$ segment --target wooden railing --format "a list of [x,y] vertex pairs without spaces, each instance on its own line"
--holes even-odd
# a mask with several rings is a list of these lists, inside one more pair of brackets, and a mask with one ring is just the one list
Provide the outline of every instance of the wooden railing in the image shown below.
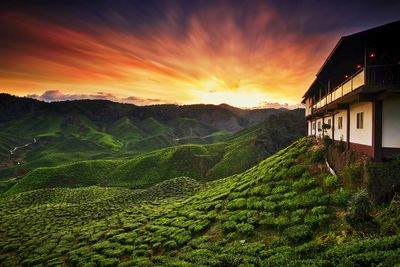
[[314,111],[319,109],[344,96],[357,89],[365,84],[365,77],[364,79],[365,73],[364,68],[362,68],[341,84],[338,86],[331,92],[321,99],[315,104],[313,105],[312,110]]

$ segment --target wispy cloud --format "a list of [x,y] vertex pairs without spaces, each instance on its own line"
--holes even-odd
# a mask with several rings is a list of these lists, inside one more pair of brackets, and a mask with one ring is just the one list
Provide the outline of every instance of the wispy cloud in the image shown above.
[[91,94],[70,94],[64,93],[60,90],[46,90],[42,95],[34,94],[29,94],[25,96],[28,97],[48,102],[64,101],[71,100],[89,99],[94,100],[107,100],[115,102],[128,103],[138,105],[150,105],[168,103],[159,99],[145,99],[133,96],[131,96],[124,98],[119,98],[111,93],[102,92],[98,92]]
[[280,103],[275,103],[263,102],[257,107],[260,108],[272,108],[277,109],[281,108],[290,109],[304,108],[304,105],[302,104],[297,104],[291,105],[287,103],[282,104]]
[[[352,29],[356,28],[361,12],[337,7],[342,13],[333,11],[334,5],[312,1],[301,1],[295,4],[290,1],[134,1],[107,1],[90,8],[90,4],[76,6],[72,3],[54,1],[45,6],[29,4],[24,8],[0,9],[0,85],[3,90],[18,94],[41,94],[41,88],[58,88],[71,95],[91,95],[103,97],[98,91],[115,95],[119,100],[133,95],[141,99],[157,99],[184,104],[200,102],[211,103],[220,103],[224,102],[238,106],[258,106],[264,101],[294,104],[299,103],[303,92],[313,79],[314,75],[341,34],[348,33],[350,24]],[[386,17],[394,8],[389,6],[385,10]],[[363,4],[365,11],[371,5]],[[338,13],[342,16],[331,16]]]

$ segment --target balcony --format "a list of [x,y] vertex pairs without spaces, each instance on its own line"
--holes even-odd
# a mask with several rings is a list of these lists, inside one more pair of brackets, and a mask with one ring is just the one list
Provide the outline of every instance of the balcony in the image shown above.
[[330,93],[321,99],[317,103],[312,106],[312,112],[313,112],[329,104],[342,97],[359,88],[365,84],[365,72],[363,67],[344,82],[338,86]]

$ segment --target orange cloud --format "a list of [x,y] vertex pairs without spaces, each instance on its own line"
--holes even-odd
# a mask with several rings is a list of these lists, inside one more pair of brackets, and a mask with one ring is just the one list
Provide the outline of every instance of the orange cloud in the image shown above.
[[173,34],[178,26],[172,15],[171,20],[145,35],[87,23],[81,28],[64,26],[32,16],[16,13],[4,12],[0,13],[0,32],[6,33],[10,45],[0,53],[0,88],[5,91],[20,95],[33,94],[41,95],[43,91],[53,88],[59,88],[67,94],[77,96],[94,95],[99,91],[112,94],[116,100],[126,99],[133,95],[141,99],[161,99],[165,102],[173,102],[184,104],[201,102],[218,104],[222,102],[243,107],[253,107],[265,102],[275,102],[295,104],[300,102],[302,94],[312,80],[316,71],[335,42],[336,33],[312,34],[305,36],[285,30],[284,19],[267,7],[263,7],[239,25],[235,19],[238,11],[226,5],[218,8],[203,8],[189,17],[184,34],[179,35]]

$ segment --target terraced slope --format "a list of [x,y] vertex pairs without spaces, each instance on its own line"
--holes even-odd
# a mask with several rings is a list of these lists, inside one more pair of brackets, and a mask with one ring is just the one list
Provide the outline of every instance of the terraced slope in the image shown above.
[[188,176],[203,182],[225,177],[245,171],[276,151],[302,136],[303,120],[297,120],[301,113],[288,112],[270,116],[265,122],[239,132],[224,142],[220,142],[207,145],[196,145],[190,144],[171,147],[158,150],[140,155],[128,160],[89,160],[60,165],[55,167],[44,167],[35,169],[19,179],[13,179],[5,184],[4,191],[14,185],[6,194],[9,194],[43,188],[64,187],[75,187],[96,185],[101,186],[117,186],[133,188],[145,188],[165,180],[181,176]]
[[253,167],[245,172],[201,185],[188,178],[181,178],[165,182],[157,188],[151,188],[147,191],[122,188],[108,188],[92,187],[72,189],[65,188],[36,190],[0,198],[0,265],[6,266],[43,264],[49,266],[63,265],[70,266],[319,266],[393,266],[400,263],[400,217],[399,206],[381,207],[373,213],[373,222],[378,226],[367,233],[360,229],[354,229],[344,218],[352,191],[340,187],[340,181],[331,183],[323,164],[319,163],[321,159],[320,149],[307,139],[303,138]]
[[[185,144],[209,144],[224,141],[237,132],[261,122],[271,115],[284,113],[284,110],[265,109],[255,110],[243,110],[224,105],[191,105],[185,106],[169,105],[147,106],[140,107],[133,105],[117,103],[108,101],[86,100],[47,103],[27,98],[20,98],[5,94],[0,94],[0,179],[19,176],[39,167],[52,167],[82,160],[105,159],[130,159],[138,155],[163,148]],[[18,146],[31,142],[34,138],[38,141],[35,144],[16,151],[11,156],[9,151]],[[298,120],[304,121],[303,110],[293,112],[298,115]]]

